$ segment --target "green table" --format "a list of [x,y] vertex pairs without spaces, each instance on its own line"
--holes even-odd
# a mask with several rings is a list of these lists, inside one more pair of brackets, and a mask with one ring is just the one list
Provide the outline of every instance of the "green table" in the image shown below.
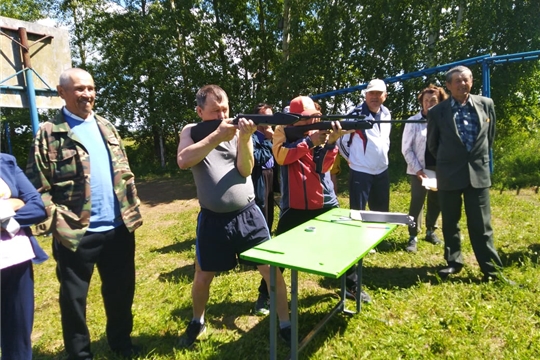
[[[330,318],[338,312],[349,314],[356,313],[346,309],[345,305],[346,279],[344,275],[348,269],[357,264],[358,290],[360,294],[362,283],[362,258],[381,242],[397,225],[382,223],[372,223],[350,220],[349,215],[350,210],[335,208],[285,233],[240,254],[241,258],[259,263],[271,265],[270,294],[270,359],[276,359],[277,353],[276,335],[277,323],[275,286],[276,268],[281,267],[291,269],[291,328],[292,332],[291,349],[291,359],[298,359],[298,354]],[[310,273],[332,278],[341,278],[341,285],[340,300],[330,313],[298,344],[298,271]],[[356,312],[361,311],[361,302],[357,295],[356,306]]]

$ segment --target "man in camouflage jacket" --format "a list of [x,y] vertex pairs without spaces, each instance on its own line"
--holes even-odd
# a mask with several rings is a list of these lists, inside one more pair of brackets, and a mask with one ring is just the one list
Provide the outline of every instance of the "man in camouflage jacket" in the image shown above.
[[130,342],[133,322],[131,309],[135,286],[135,267],[134,263],[135,243],[134,232],[142,223],[134,180],[120,136],[114,126],[110,122],[94,113],[95,88],[92,76],[82,69],[69,69],[62,74],[57,88],[66,105],[55,118],[42,124],[36,136],[27,167],[27,176],[41,194],[46,207],[53,237],[53,254],[57,264],[57,274],[60,285],[60,304],[64,342],[69,359],[91,359],[90,338],[86,322],[86,299],[94,265],[98,268],[102,282],[102,292],[107,318],[107,340],[112,350],[122,356],[129,357],[139,350]]

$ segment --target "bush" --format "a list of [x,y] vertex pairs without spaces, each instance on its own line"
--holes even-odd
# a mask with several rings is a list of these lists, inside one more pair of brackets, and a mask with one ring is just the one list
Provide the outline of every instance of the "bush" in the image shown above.
[[540,157],[538,152],[540,147],[540,133],[536,132],[529,134],[523,133],[514,135],[501,141],[499,146],[494,149],[494,155],[495,162],[493,178],[494,183],[502,188],[516,189],[540,185]]

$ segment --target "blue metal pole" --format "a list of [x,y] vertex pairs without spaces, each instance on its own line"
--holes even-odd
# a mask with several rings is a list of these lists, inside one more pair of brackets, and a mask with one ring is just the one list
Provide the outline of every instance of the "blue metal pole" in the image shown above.
[[11,139],[10,133],[10,129],[9,122],[5,121],[5,127],[7,146],[7,151],[9,154],[13,154]]
[[490,65],[489,61],[484,60],[482,63],[482,95],[486,97],[490,97]]
[[[490,65],[489,60],[485,59],[482,63],[482,92],[483,96],[490,97],[491,92],[490,89]],[[493,150],[491,147],[489,150],[489,165],[490,173],[493,173],[494,169],[493,158]]]
[[36,95],[33,79],[33,73],[29,48],[27,33],[25,27],[20,27],[18,31],[21,42],[22,47],[21,49],[25,75],[27,92],[28,100],[28,104],[30,111],[32,126],[33,133],[35,137],[39,127],[39,122],[37,110]]
[[39,128],[39,119],[37,109],[36,96],[33,79],[33,70],[30,68],[26,68],[25,73],[27,89],[28,102],[29,102],[30,115],[32,124],[33,135],[35,136]]

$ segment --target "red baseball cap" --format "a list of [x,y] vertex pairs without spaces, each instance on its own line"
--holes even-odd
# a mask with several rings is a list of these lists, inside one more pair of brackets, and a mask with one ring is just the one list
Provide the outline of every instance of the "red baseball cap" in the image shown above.
[[299,96],[290,101],[289,108],[290,113],[299,115],[304,116],[309,116],[315,114],[320,113],[320,111],[316,109],[315,105],[313,101],[310,97],[304,96]]

